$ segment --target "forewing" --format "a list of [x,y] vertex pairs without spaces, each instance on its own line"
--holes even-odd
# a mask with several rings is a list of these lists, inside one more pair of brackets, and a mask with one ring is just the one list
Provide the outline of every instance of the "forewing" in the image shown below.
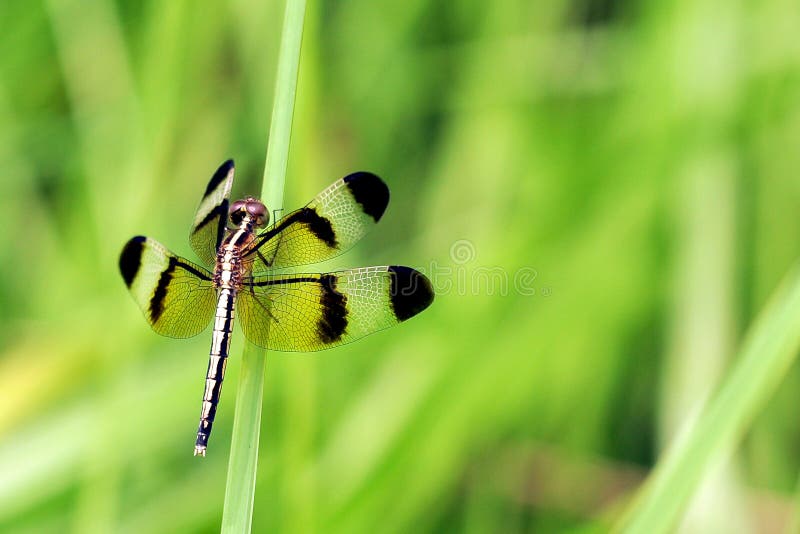
[[344,177],[327,188],[306,206],[287,215],[260,234],[247,254],[247,259],[253,261],[252,272],[259,273],[271,268],[278,268],[315,263],[331,258],[347,250],[369,231],[380,219],[389,201],[389,189],[377,175],[365,172],[357,172]]
[[211,266],[215,263],[218,250],[223,238],[228,219],[229,198],[234,176],[234,160],[228,160],[219,167],[212,177],[196,212],[189,238],[192,248],[205,265]]
[[159,334],[170,337],[181,338],[191,337],[202,332],[211,320],[215,309],[215,292],[211,279],[211,274],[205,268],[172,254],[157,242],[142,236],[138,236],[131,239],[124,247],[120,256],[119,265],[122,276],[134,299],[153,329]]
[[289,351],[316,351],[348,343],[411,318],[429,306],[435,297],[431,284],[425,276],[411,268],[399,266],[381,266],[355,269],[324,274],[267,275],[248,279],[238,295],[237,313],[245,335],[252,343],[272,350]]

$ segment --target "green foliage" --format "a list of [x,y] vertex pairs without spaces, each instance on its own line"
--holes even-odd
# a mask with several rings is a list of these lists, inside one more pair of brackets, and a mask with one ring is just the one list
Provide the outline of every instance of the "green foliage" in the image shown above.
[[[800,69],[793,30],[800,24],[800,12],[794,2],[533,2],[373,2],[309,2],[284,207],[297,208],[335,179],[355,170],[370,170],[386,179],[393,197],[380,226],[353,251],[319,268],[399,263],[421,268],[433,277],[438,299],[418,318],[352,345],[317,354],[270,354],[266,374],[253,532],[605,531],[648,498],[632,498],[675,435],[702,445],[687,464],[668,460],[657,469],[681,492],[647,512],[657,521],[673,513],[695,531],[757,530],[790,524],[797,498],[800,371],[790,364],[796,349],[744,344],[745,333],[775,343],[796,336],[789,322],[754,322],[800,253],[798,162]],[[187,238],[192,212],[212,171],[228,156],[238,162],[234,196],[259,193],[273,95],[284,3],[253,2],[10,1],[0,3],[0,285],[3,319],[0,329],[0,531],[152,532],[213,531],[220,526],[241,359],[232,357],[208,455],[203,462],[191,457],[210,336],[175,341],[152,334],[130,300],[115,266],[121,245],[134,234],[147,234],[191,259]],[[697,421],[728,421],[720,435],[698,428]],[[243,339],[236,331],[231,354],[242,355]],[[752,370],[771,368],[768,381]]]

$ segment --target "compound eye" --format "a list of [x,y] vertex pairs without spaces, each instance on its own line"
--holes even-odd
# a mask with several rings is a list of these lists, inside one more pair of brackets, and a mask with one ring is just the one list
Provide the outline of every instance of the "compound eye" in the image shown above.
[[237,211],[241,210],[245,205],[245,201],[241,200],[236,200],[231,206],[229,210],[230,213],[232,214]]
[[269,215],[264,204],[256,200],[254,200],[247,203],[246,209],[248,213],[256,222],[256,224],[260,225],[267,224],[269,217]]
[[247,212],[254,217],[257,217],[264,214],[264,206],[256,202],[247,202]]
[[248,202],[246,208],[249,214],[254,217],[258,218],[264,216],[266,212],[266,208],[262,203],[258,202]]

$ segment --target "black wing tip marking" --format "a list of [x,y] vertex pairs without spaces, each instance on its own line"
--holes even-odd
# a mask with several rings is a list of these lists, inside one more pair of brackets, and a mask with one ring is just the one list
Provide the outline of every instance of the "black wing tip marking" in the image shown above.
[[387,185],[377,175],[363,171],[350,174],[342,179],[348,187],[356,200],[363,208],[364,212],[378,222],[384,213],[389,201],[389,190]]
[[388,270],[391,280],[390,296],[392,308],[397,319],[402,322],[416,315],[428,307],[434,301],[434,292],[431,282],[420,272],[406,266],[389,266]]
[[227,159],[216,171],[209,182],[203,197],[204,198],[211,194],[228,175],[230,171],[234,168],[234,163],[233,159]]
[[144,244],[147,238],[144,236],[135,236],[126,243],[120,255],[119,262],[119,268],[126,286],[130,288],[138,272],[141,265],[141,258],[144,251]]
[[322,307],[322,315],[319,320],[317,327],[317,332],[321,340],[326,344],[330,344],[340,340],[345,333],[348,323],[348,311],[346,306],[347,300],[346,296],[337,290],[337,277],[333,274],[326,274],[321,276],[319,282],[322,289],[320,300]]

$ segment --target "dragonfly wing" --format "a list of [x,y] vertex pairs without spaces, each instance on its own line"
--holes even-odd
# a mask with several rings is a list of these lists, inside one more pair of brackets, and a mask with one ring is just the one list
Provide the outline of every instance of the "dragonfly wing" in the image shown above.
[[196,212],[189,238],[192,248],[205,265],[211,266],[215,264],[217,252],[222,241],[228,220],[229,197],[234,177],[234,160],[228,160],[219,167],[212,177]]
[[246,255],[248,260],[253,262],[252,272],[259,273],[267,270],[320,262],[338,255],[350,248],[368,232],[380,219],[388,205],[389,191],[385,183],[376,175],[366,172],[357,172],[340,179],[322,192],[306,206],[287,215],[277,221],[258,236]]
[[354,269],[324,274],[265,275],[247,279],[238,295],[237,313],[245,335],[254,344],[273,350],[288,351],[316,351],[348,343],[411,318],[429,306],[435,296],[429,280],[415,269],[399,266],[381,266]]
[[179,338],[193,337],[203,331],[214,315],[216,295],[212,282],[211,273],[204,268],[171,253],[158,242],[142,236],[138,236],[131,239],[123,248],[119,261],[119,267],[124,280],[134,299],[144,314],[147,321],[156,332],[165,336]]

